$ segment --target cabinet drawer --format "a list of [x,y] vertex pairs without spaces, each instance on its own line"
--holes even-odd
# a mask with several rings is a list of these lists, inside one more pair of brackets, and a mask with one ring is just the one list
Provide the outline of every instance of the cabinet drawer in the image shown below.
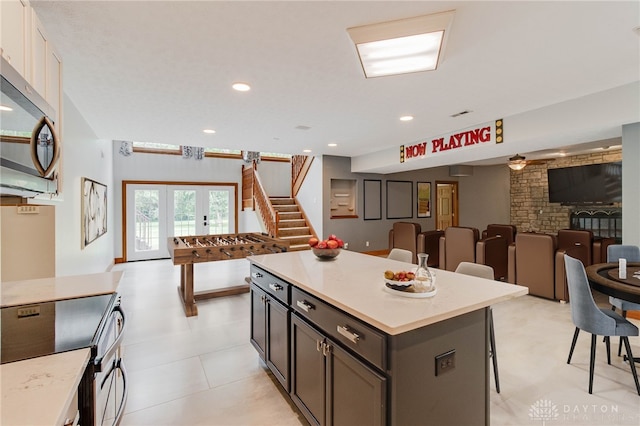
[[383,371],[386,369],[386,339],[384,335],[370,326],[331,306],[311,295],[297,288],[292,287],[291,294],[291,306],[301,315],[313,323],[333,339],[339,342],[345,347],[350,349]]
[[250,269],[251,281],[272,296],[286,305],[290,305],[290,284],[251,263]]

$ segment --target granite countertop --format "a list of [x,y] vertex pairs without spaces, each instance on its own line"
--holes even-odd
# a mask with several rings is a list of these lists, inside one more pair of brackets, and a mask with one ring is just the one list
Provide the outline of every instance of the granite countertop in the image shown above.
[[5,425],[19,426],[23,425],[27,426],[56,426],[64,424],[67,412],[73,400],[90,356],[90,350],[87,348],[78,350],[24,360],[0,365],[1,385],[1,405],[0,424]]
[[342,250],[339,256],[332,260],[318,260],[311,251],[300,251],[252,256],[247,258],[250,262],[278,276],[295,286],[358,318],[390,335],[399,334],[496,304],[528,293],[527,287],[470,276],[433,268],[429,268],[436,276],[437,295],[429,298],[414,299],[388,293],[384,288],[384,270],[415,270],[416,265],[350,251]]
[[0,307],[5,307],[31,304],[97,295],[115,293],[124,271],[111,272],[36,279],[1,282]]

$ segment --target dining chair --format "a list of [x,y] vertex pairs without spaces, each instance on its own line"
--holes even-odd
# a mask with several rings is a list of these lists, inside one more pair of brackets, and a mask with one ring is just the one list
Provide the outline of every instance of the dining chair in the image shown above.
[[412,252],[408,250],[397,248],[393,248],[388,255],[388,258],[391,259],[400,261],[408,263],[412,263],[415,264],[414,256]]
[[[467,275],[474,276],[491,280],[494,280],[494,271],[491,266],[469,262],[460,262],[454,272]],[[489,355],[492,360],[497,394],[500,393],[499,379],[497,358],[494,327],[492,308],[489,306],[489,327],[490,347],[490,351]]]
[[[626,259],[629,262],[640,262],[640,247],[632,245],[613,244],[607,247],[607,262],[617,262],[622,258]],[[623,317],[627,317],[627,311],[640,311],[640,303],[635,303],[611,296],[609,296],[609,301],[614,311],[617,307],[621,312]],[[622,341],[620,341],[618,351],[618,356],[622,355],[621,354]]]
[[[631,349],[628,337],[640,335],[637,327],[617,313],[608,309],[599,308],[594,301],[584,267],[581,261],[565,254],[564,259],[567,281],[570,297],[570,304],[572,320],[576,326],[567,363],[570,364],[580,329],[592,334],[591,340],[589,386],[589,394],[592,394],[596,347],[596,339],[597,335],[604,336],[607,349],[607,362],[611,365],[609,336],[619,336],[624,343],[629,360],[633,360]],[[630,366],[638,395],[640,395],[640,386],[634,362],[630,361]]]

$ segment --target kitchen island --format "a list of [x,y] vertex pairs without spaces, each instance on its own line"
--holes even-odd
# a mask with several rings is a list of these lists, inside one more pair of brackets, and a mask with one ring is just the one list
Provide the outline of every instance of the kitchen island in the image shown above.
[[388,424],[392,425],[443,424],[489,424],[489,350],[488,309],[490,305],[527,294],[527,288],[435,269],[437,293],[434,297],[419,299],[407,298],[384,290],[383,271],[413,270],[417,266],[388,259],[343,250],[335,260],[318,260],[310,250],[248,257],[251,264],[252,309],[251,342],[308,421],[313,424]]

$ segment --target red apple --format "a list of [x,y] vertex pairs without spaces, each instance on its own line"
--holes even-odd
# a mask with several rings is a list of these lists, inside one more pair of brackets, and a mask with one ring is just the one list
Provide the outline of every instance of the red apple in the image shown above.
[[315,247],[319,249],[325,249],[327,248],[327,244],[326,241],[319,241]]
[[313,237],[309,239],[308,243],[310,247],[312,247],[316,246],[319,242],[319,240],[315,237]]
[[342,239],[338,238],[335,240],[338,242],[338,246],[339,248],[343,248],[344,246],[344,241]]
[[330,249],[335,249],[339,247],[339,245],[338,241],[334,240],[329,240],[327,243],[327,247]]
[[332,234],[328,236],[328,240],[337,240],[337,236],[333,234]]

